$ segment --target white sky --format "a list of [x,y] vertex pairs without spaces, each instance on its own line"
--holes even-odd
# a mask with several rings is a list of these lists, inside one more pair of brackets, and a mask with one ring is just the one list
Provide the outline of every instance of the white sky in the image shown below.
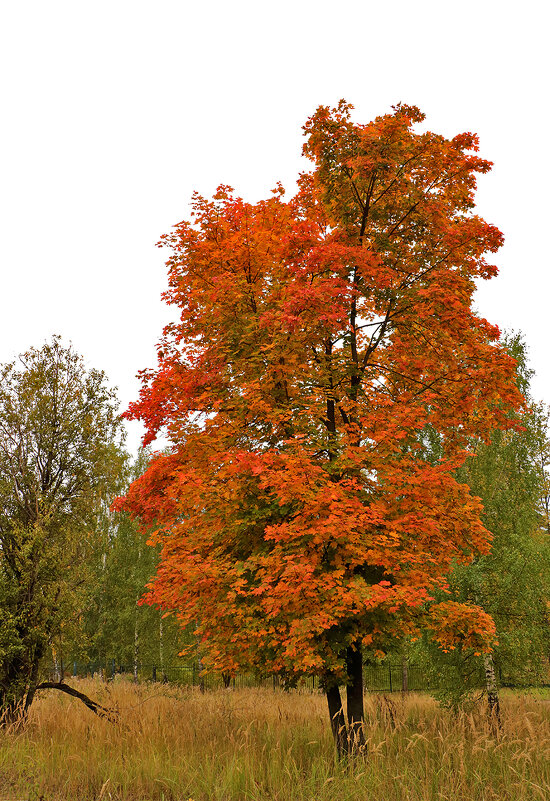
[[[155,345],[170,314],[159,299],[165,284],[164,252],[154,247],[160,236],[187,215],[192,191],[210,195],[219,183],[229,183],[248,201],[264,198],[279,179],[291,193],[301,162],[302,125],[319,104],[334,105],[341,96],[356,106],[356,121],[367,122],[399,101],[418,105],[427,115],[427,128],[449,136],[468,129],[481,136],[481,155],[495,162],[494,170],[479,181],[478,212],[504,232],[507,242],[497,257],[501,276],[485,284],[476,301],[482,314],[502,327],[523,331],[530,348],[536,398],[550,402],[549,323],[548,195],[550,184],[548,161],[548,21],[544,2],[393,0],[389,3],[343,0],[193,2],[122,0],[13,0],[0,11],[1,124],[0,129],[0,363],[58,333],[71,340],[90,366],[105,370],[125,406],[138,395],[137,370],[155,365]],[[137,448],[141,424],[129,425],[129,449]]]

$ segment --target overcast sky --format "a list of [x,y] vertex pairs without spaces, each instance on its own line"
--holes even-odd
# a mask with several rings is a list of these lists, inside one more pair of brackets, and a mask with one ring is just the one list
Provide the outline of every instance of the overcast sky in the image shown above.
[[[467,129],[481,135],[481,155],[494,161],[494,170],[479,180],[478,213],[504,231],[506,242],[497,257],[501,275],[484,284],[476,299],[478,310],[494,324],[523,331],[529,346],[536,398],[550,402],[548,208],[548,20],[543,2],[393,0],[386,5],[378,1],[214,2],[97,0],[19,0],[4,4],[0,17],[1,110],[0,213],[1,316],[0,363],[58,333],[73,343],[89,365],[105,370],[124,407],[138,394],[137,370],[155,365],[155,344],[170,314],[159,299],[165,284],[164,251],[154,247],[160,236],[188,214],[192,191],[210,195],[219,183],[231,184],[246,200],[257,201],[280,181],[292,193],[297,172],[306,166],[300,158],[303,123],[319,104],[333,105],[342,97],[355,105],[355,120],[365,123],[400,101],[421,106],[429,129],[450,136]],[[128,445],[134,451],[140,438],[140,424],[130,425]]]

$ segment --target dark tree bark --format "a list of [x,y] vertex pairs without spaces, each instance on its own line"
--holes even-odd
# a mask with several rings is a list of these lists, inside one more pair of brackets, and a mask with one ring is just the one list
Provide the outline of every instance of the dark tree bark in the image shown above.
[[361,642],[357,641],[352,645],[348,647],[346,653],[346,665],[348,676],[348,683],[346,688],[347,700],[347,715],[349,728],[348,732],[350,751],[357,751],[365,749],[364,723],[363,680],[363,667]]
[[28,646],[19,655],[6,660],[0,664],[0,726],[12,725],[23,720],[26,716],[33,699],[38,678],[40,663],[43,653],[43,648],[41,644],[31,646],[25,643],[24,636],[25,632],[21,632],[20,639],[23,644]]
[[117,710],[104,707],[91,699],[83,693],[62,682],[43,682],[36,687],[35,691],[46,689],[55,689],[63,692],[82,701],[92,712],[101,717],[105,718],[111,722],[118,722],[119,715]]
[[40,663],[42,656],[42,652],[41,650],[34,655],[30,676],[29,689],[25,697],[24,710],[23,714],[26,716],[31,705],[36,691],[39,672]]
[[2,709],[2,714],[0,720],[0,726],[8,726],[23,723],[27,717],[29,709],[37,691],[45,689],[56,689],[82,701],[89,709],[99,716],[115,723],[118,719],[118,714],[116,710],[106,708],[91,699],[83,693],[62,682],[48,682],[36,683],[40,661],[40,655],[36,653],[34,663],[31,668],[31,678],[26,693],[22,691],[9,697],[5,691],[0,692],[0,705]]

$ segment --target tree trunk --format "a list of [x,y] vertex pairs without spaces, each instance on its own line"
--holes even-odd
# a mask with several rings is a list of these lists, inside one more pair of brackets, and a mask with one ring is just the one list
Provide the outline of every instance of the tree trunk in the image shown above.
[[204,693],[206,689],[206,681],[205,677],[203,673],[203,665],[202,660],[199,655],[198,662],[199,683],[200,693]]
[[26,716],[34,698],[38,681],[39,670],[41,658],[41,650],[34,655],[33,663],[31,669],[29,683],[29,688],[25,698],[23,713],[24,716]]
[[162,610],[159,610],[159,658],[161,675],[161,679],[164,683],[166,680],[165,668],[164,655],[164,647],[163,616]]
[[351,752],[365,749],[364,722],[363,683],[363,666],[361,642],[357,641],[352,645],[348,647],[346,653],[346,664],[348,679],[346,690],[347,698],[347,714],[349,729],[349,744]]
[[408,692],[408,662],[407,658],[404,654],[402,657],[402,692],[404,693]]
[[137,683],[138,681],[138,669],[139,647],[138,613],[139,608],[138,604],[139,598],[139,594],[136,598],[135,608],[134,623],[134,639],[133,662],[133,672],[134,682]]
[[0,688],[0,726],[9,725],[21,722],[25,719],[29,708],[33,700],[38,682],[39,670],[43,652],[42,645],[37,645],[33,654],[26,654],[24,659],[15,658],[8,664],[3,665],[3,678]]
[[0,689],[0,727],[13,725],[22,719],[25,713],[25,703],[27,687],[22,679],[26,670],[21,661],[16,658],[8,664],[3,664],[3,680]]
[[59,682],[62,680],[61,675],[60,667],[59,666],[59,661],[56,653],[54,650],[53,654],[54,660],[54,680],[55,682]]
[[494,729],[499,730],[501,725],[499,697],[496,679],[494,662],[492,653],[484,654],[484,665],[489,716]]
[[339,759],[349,754],[349,742],[348,735],[343,708],[338,685],[332,684],[326,688],[326,695],[328,704],[331,727]]

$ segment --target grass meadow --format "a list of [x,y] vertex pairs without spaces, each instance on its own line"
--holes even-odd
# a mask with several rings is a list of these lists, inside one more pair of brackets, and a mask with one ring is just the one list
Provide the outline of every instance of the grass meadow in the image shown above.
[[109,684],[83,679],[74,685],[102,704],[118,708],[121,722],[113,724],[92,714],[81,702],[53,690],[44,691],[32,707],[29,721],[24,728],[0,731],[0,801],[217,801],[393,801],[548,801],[550,797],[550,701],[542,696],[505,694],[502,699],[502,732],[494,737],[481,708],[454,716],[427,696],[393,694],[387,703],[382,696],[366,696],[367,758],[359,757],[347,765],[336,762],[324,696],[300,691],[283,692],[265,688],[206,692],[158,684],[136,685],[122,679]]

